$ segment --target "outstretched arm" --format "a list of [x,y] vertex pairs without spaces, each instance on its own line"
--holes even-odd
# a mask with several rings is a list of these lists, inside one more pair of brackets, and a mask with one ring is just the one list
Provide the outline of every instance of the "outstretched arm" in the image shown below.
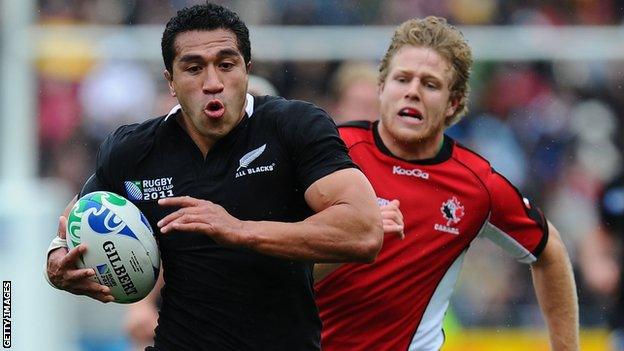
[[545,248],[536,263],[532,265],[532,274],[537,298],[548,327],[552,349],[556,351],[579,350],[579,328],[578,303],[574,278],[567,251],[556,228],[549,222],[549,238]]
[[361,261],[368,262],[373,261],[381,247],[383,238],[382,221],[372,187],[363,174],[357,169],[350,168],[334,172],[314,182],[305,192],[306,203],[317,213],[300,222],[290,223],[270,221],[241,221],[228,214],[222,207],[208,201],[186,197],[160,199],[159,204],[166,206],[177,206],[182,207],[157,223],[163,234],[176,230],[202,232],[220,243],[226,245],[247,247],[264,254],[283,258],[321,262]]

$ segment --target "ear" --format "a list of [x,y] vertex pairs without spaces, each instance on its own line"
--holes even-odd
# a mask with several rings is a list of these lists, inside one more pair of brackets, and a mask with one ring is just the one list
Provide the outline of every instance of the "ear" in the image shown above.
[[171,96],[176,97],[176,93],[174,87],[172,74],[167,70],[164,70],[163,73],[164,78],[167,80],[168,85]]
[[378,94],[377,94],[378,96],[378,100],[381,100],[381,94],[383,91],[385,86],[384,82],[382,82],[378,84],[378,90],[377,88]]
[[252,66],[252,62],[251,61],[246,64],[246,70],[248,74],[251,70]]
[[456,97],[451,97],[449,100],[449,102],[447,108],[445,112],[445,116],[448,117],[452,116],[456,111],[458,107],[460,102],[460,98]]

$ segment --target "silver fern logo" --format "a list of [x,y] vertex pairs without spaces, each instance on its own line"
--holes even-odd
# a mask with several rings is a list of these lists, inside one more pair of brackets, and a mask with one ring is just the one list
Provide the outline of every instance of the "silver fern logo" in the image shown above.
[[258,148],[251,151],[244,155],[239,161],[239,166],[236,171],[238,172],[241,168],[250,166],[249,165],[249,164],[259,157],[265,150],[266,148],[266,143],[264,144]]
[[275,162],[269,165],[253,167],[250,167],[250,164],[260,156],[266,149],[266,143],[261,146],[247,153],[240,158],[239,162],[239,166],[236,171],[235,178],[237,178],[251,174],[256,173],[270,172],[274,170]]

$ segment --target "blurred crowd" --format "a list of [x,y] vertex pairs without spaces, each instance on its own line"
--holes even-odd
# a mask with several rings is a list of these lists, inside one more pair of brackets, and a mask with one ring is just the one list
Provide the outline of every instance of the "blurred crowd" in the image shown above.
[[[578,264],[578,253],[583,239],[598,222],[596,200],[601,187],[621,170],[624,112],[624,61],[513,62],[480,62],[476,63],[471,82],[470,113],[462,122],[451,129],[451,135],[490,160],[493,166],[543,209],[547,216],[561,231],[574,263]],[[106,61],[87,56],[70,60],[37,60],[39,101],[40,176],[64,178],[76,191],[91,172],[98,144],[116,126],[167,113],[176,102],[167,92],[160,62]],[[235,9],[248,24],[295,25],[362,25],[397,24],[408,18],[429,15],[444,16],[457,25],[513,25],[522,24],[559,25],[620,25],[624,14],[624,0],[444,0],[438,1],[416,0],[343,0],[216,1]],[[527,268],[514,262],[493,244],[479,243],[469,255],[453,301],[452,309],[459,323],[466,326],[535,326],[541,323]],[[267,79],[281,96],[312,101],[328,110],[338,123],[356,119],[377,119],[377,62],[255,62],[252,73]],[[186,0],[40,0],[38,20],[41,25],[54,23],[112,25],[163,24],[178,8],[199,2]],[[585,287],[582,277],[576,276],[580,288],[581,322],[584,326],[602,326],[610,300]],[[66,46],[77,51],[89,44],[78,41]]]

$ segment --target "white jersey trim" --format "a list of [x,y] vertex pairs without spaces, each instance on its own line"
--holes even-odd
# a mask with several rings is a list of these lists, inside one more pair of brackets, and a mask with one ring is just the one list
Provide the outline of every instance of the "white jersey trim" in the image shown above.
[[411,341],[408,350],[411,351],[439,351],[444,341],[444,334],[442,330],[442,325],[445,314],[449,304],[449,300],[452,294],[460,272],[462,267],[466,251],[465,249],[455,260],[442,278],[430,300],[416,332]]
[[[245,111],[248,117],[248,118],[252,116],[254,109],[254,97],[250,94],[246,93],[246,100]],[[165,119],[166,120],[172,115],[173,115],[178,112],[181,108],[182,107],[178,104],[172,108],[166,116]]]
[[488,221],[479,235],[487,238],[504,250],[518,261],[522,263],[529,264],[536,262],[537,258],[528,250],[512,237]]

